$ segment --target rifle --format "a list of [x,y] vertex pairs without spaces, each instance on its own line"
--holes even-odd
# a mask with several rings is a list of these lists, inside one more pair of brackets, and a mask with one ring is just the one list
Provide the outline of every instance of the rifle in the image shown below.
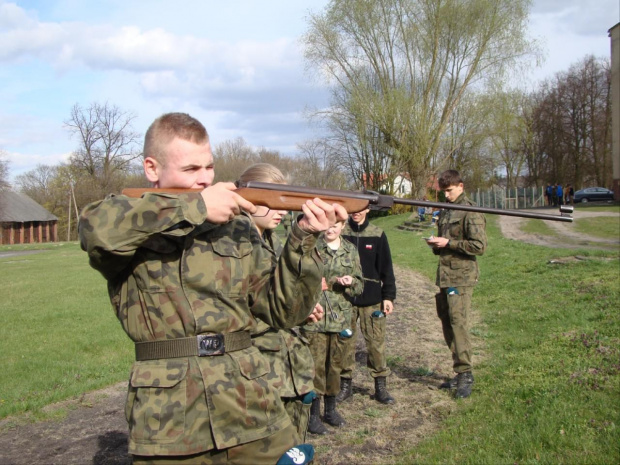
[[[237,187],[236,193],[256,205],[266,206],[272,209],[301,211],[301,207],[306,201],[317,197],[328,203],[337,203],[341,205],[350,213],[358,212],[368,208],[375,210],[388,210],[396,204],[458,210],[519,217],[566,222],[572,222],[573,206],[560,206],[560,215],[545,214],[513,210],[507,210],[456,204],[444,202],[433,202],[421,200],[405,199],[382,194],[372,191],[359,192],[306,187],[300,186],[251,181],[246,183],[237,182]],[[179,194],[202,191],[202,189],[156,188],[126,188],[121,193],[127,196],[137,198],[146,193],[156,193]]]

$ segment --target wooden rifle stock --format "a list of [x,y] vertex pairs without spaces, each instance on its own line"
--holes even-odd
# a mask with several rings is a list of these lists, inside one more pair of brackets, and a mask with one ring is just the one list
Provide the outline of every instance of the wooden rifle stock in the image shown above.
[[[370,191],[359,192],[307,187],[251,181],[246,183],[237,183],[238,187],[236,191],[240,196],[256,205],[265,206],[275,210],[286,210],[301,211],[301,206],[307,201],[317,197],[330,204],[336,203],[341,205],[350,213],[355,213],[368,208],[375,210],[386,210],[397,204],[459,210],[509,216],[530,218],[566,222],[572,222],[573,206],[560,206],[560,215],[553,215],[514,210],[507,210],[456,204],[399,198]],[[159,188],[128,188],[123,190],[122,194],[131,197],[140,197],[146,193],[181,194],[195,192],[201,192],[201,189]]]

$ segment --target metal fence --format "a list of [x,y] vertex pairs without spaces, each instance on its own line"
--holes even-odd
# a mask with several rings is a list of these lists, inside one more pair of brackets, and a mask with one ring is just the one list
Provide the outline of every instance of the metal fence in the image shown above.
[[468,193],[469,198],[479,206],[484,207],[503,209],[520,209],[545,206],[545,202],[544,187],[540,188],[534,187],[505,189],[497,187],[486,191],[477,190],[477,191]]

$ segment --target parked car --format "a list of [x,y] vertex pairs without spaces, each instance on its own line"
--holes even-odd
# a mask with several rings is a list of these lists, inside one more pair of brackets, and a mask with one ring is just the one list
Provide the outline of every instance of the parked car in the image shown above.
[[614,192],[608,189],[600,187],[592,187],[576,191],[574,195],[574,203],[582,202],[610,200],[614,200]]

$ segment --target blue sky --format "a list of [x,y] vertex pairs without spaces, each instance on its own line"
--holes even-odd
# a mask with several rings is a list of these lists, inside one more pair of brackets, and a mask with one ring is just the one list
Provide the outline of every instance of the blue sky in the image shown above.
[[[252,146],[279,150],[286,155],[295,155],[297,144],[316,135],[316,129],[309,125],[303,115],[306,108],[320,108],[328,104],[327,91],[305,73],[299,38],[306,28],[308,11],[318,12],[328,4],[328,0],[185,0],[174,2],[167,0],[12,0],[0,0],[0,148],[10,161],[10,175],[15,176],[35,167],[38,163],[54,164],[65,159],[78,144],[62,126],[75,102],[85,106],[93,102],[109,102],[136,114],[135,130],[143,133],[154,118],[167,111],[186,111],[201,120],[208,129],[214,144],[241,136]],[[532,84],[565,69],[586,55],[609,56],[610,45],[607,30],[620,21],[619,0],[534,0],[530,22],[530,35],[540,40],[546,52],[546,62],[530,74]]]

